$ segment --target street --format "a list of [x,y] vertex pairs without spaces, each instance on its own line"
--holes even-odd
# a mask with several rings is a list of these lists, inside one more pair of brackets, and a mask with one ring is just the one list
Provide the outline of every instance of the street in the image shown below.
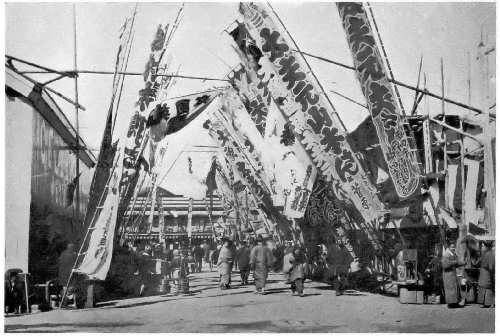
[[233,289],[221,291],[218,287],[218,273],[206,271],[190,275],[190,295],[160,295],[98,303],[98,308],[75,310],[59,310],[20,316],[6,316],[5,321],[5,332],[204,332],[208,333],[223,332],[284,332],[288,333],[313,332],[332,333],[343,332],[451,332],[455,333],[494,332],[494,309],[482,309],[477,305],[471,305],[461,309],[448,309],[446,305],[412,305],[400,304],[397,298],[377,294],[353,292],[337,297],[332,287],[321,283],[307,281],[305,285],[305,297],[292,296],[281,274],[270,273],[267,295],[255,295],[253,285],[239,286],[239,275],[233,271]]

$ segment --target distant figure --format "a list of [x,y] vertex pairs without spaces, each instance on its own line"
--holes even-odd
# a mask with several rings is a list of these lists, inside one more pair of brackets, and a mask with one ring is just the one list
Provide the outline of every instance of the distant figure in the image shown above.
[[344,245],[340,245],[339,248],[340,249],[337,258],[335,261],[335,282],[334,280],[336,296],[342,295],[348,286],[348,280],[349,268],[350,260],[352,260],[350,255],[347,249]]
[[287,240],[286,245],[284,252],[283,261],[283,267],[282,271],[285,276],[285,283],[288,284],[290,283],[290,270],[293,265],[293,261],[292,263],[294,249],[292,245],[293,243],[292,241],[288,241]]
[[224,239],[223,244],[219,253],[217,265],[219,271],[220,279],[220,289],[230,289],[230,274],[232,266],[233,258],[232,250],[231,245],[231,241],[228,239]]
[[203,258],[205,263],[208,264],[210,263],[210,246],[207,241],[208,240],[205,240],[201,247],[202,247],[204,253],[203,254]]
[[213,267],[216,266],[218,259],[219,252],[220,250],[218,246],[214,243],[211,247],[210,256],[210,269],[212,272]]
[[458,257],[455,251],[456,246],[454,243],[450,243],[448,247],[444,253],[441,261],[443,269],[443,280],[445,295],[445,299],[447,304],[449,308],[454,308],[462,306],[465,304],[465,298],[462,299],[461,294],[461,290],[456,271],[457,268],[466,264],[458,261]]
[[479,281],[479,288],[478,303],[482,305],[483,308],[491,307],[494,303],[494,280],[495,272],[495,255],[493,249],[493,242],[484,242],[484,249],[481,258]]
[[66,286],[68,280],[75,261],[77,256],[73,243],[68,243],[66,248],[61,254],[58,259],[58,277],[59,281],[62,286]]
[[148,286],[150,285],[152,277],[151,269],[152,257],[152,252],[150,244],[146,244],[143,251],[139,254],[138,263],[138,268],[139,274],[141,281],[141,285],[139,291],[139,296],[142,296],[145,292]]
[[243,285],[247,285],[248,283],[248,279],[250,272],[250,253],[251,253],[250,249],[247,245],[247,241],[243,241],[240,247],[237,252],[237,257],[236,259],[239,266],[240,273],[241,279],[241,284]]
[[301,297],[305,295],[303,293],[306,270],[307,267],[305,261],[305,257],[300,249],[296,249],[293,253],[292,257],[288,260],[290,264],[291,262],[292,266],[288,271],[290,275],[289,278],[291,286],[292,294],[294,296],[296,291]]
[[202,245],[197,245],[193,248],[193,252],[195,267],[194,265],[195,272],[199,272],[198,273],[202,271],[202,266],[204,254],[204,251]]
[[272,254],[270,250],[267,246],[264,246],[263,238],[259,235],[257,239],[257,244],[252,250],[250,256],[250,268],[254,271],[253,275],[255,280],[256,294],[265,294],[265,287],[269,269],[271,269],[273,265],[274,260]]
[[442,291],[442,269],[440,259],[437,255],[430,255],[431,259],[429,263],[424,271],[424,294],[428,299],[431,297],[435,297],[436,299],[441,297]]

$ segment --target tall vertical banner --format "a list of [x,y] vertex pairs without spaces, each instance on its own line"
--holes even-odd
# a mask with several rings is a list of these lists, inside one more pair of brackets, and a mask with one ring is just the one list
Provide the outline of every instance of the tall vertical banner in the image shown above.
[[326,97],[315,77],[311,73],[310,69],[302,54],[294,50],[294,45],[290,44],[282,30],[277,27],[266,11],[261,8],[262,4],[250,3],[241,3],[240,8],[247,29],[264,55],[259,60],[260,65],[259,74],[266,83],[273,98],[293,127],[295,133],[321,173],[331,182],[338,197],[342,199],[350,199],[366,221],[371,222],[383,215],[383,206],[378,197],[374,186],[369,179],[346,138],[346,132],[333,106]]
[[429,174],[433,172],[433,164],[432,147],[431,142],[432,140],[430,132],[430,122],[428,118],[423,121],[423,134],[424,146],[425,168],[425,173]]
[[113,118],[117,111],[119,98],[115,99],[121,95],[121,87],[126,75],[119,73],[126,70],[128,60],[126,54],[130,51],[133,32],[133,28],[136,12],[131,18],[127,18],[120,30],[120,38],[119,48],[117,53],[114,73],[111,100],[106,119],[106,123],[98,156],[97,165],[92,180],[89,195],[89,200],[86,211],[84,223],[87,228],[90,225],[97,209],[98,204],[105,187],[107,181],[112,167],[116,149],[112,143]]
[[386,161],[396,192],[401,200],[407,199],[420,191],[420,169],[415,152],[411,148],[410,143],[411,139],[407,136],[402,124],[401,113],[395,99],[394,90],[390,83],[367,16],[362,3],[338,2],[337,5],[352,55],[358,78],[376,129],[380,145]]
[[187,219],[187,232],[188,238],[191,238],[192,236],[192,222],[193,204],[193,199],[191,198],[189,198],[188,212]]
[[[210,135],[222,149],[226,158],[234,168],[235,174],[237,174],[259,206],[259,211],[261,218],[264,218],[264,222],[270,231],[276,232],[276,225],[280,216],[274,208],[272,201],[270,190],[258,175],[254,165],[250,162],[248,157],[244,153],[242,148],[228,130],[227,122],[222,121],[224,118],[224,114],[217,110],[212,118],[204,123],[203,127],[208,129]],[[273,221],[266,221],[266,215],[272,215]],[[268,214],[263,213],[262,208],[265,208]],[[285,229],[283,226],[281,229]]]
[[145,83],[145,87],[139,91],[139,97],[136,103],[136,109],[132,115],[126,136],[123,152],[123,172],[121,178],[119,187],[120,193],[120,207],[117,218],[120,224],[124,215],[134,191],[139,175],[138,163],[149,137],[146,127],[149,111],[150,103],[154,101],[163,81],[162,77],[157,74],[164,55],[166,51],[166,38],[168,25],[163,28],[160,24],[151,45],[151,50],[150,57],[146,65],[146,70],[144,74]]
[[79,273],[86,274],[91,280],[105,280],[111,263],[114,241],[115,229],[117,222],[117,215],[119,203],[119,196],[118,185],[121,173],[120,165],[114,169],[109,182],[106,197],[98,217],[95,219],[88,247],[83,260],[75,271]]
[[[230,74],[230,82],[237,91],[241,98],[256,127],[264,138],[263,158],[273,165],[266,170],[274,172],[270,187],[274,194],[273,202],[277,205],[284,207],[284,215],[291,218],[299,218],[303,217],[316,176],[317,170],[310,160],[302,147],[296,143],[293,133],[286,137],[286,133],[289,126],[272,101],[266,86],[258,77],[254,71],[244,64],[247,58],[240,49],[240,53],[243,63],[239,69]],[[261,133],[261,125],[266,126]],[[269,99],[263,97],[267,95]]]

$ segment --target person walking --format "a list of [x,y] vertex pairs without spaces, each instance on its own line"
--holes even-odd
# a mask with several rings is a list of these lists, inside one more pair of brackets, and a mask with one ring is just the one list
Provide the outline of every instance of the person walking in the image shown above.
[[193,248],[194,264],[195,262],[194,270],[199,273],[202,271],[202,267],[204,254],[203,246],[201,245],[197,245]]
[[289,260],[292,266],[289,270],[289,280],[291,285],[292,295],[295,295],[296,291],[302,298],[304,295],[303,291],[304,289],[304,283],[305,279],[306,269],[305,257],[303,253],[300,249],[296,249],[293,254]]
[[253,275],[256,289],[255,294],[265,294],[265,287],[269,269],[271,269],[274,262],[272,254],[270,250],[264,243],[262,236],[259,235],[257,238],[257,245],[251,250],[250,259],[250,267],[253,271]]
[[219,248],[215,242],[211,245],[210,256],[210,271],[212,271],[213,267],[217,264],[219,252]]
[[251,253],[250,249],[247,245],[247,241],[242,241],[240,247],[237,252],[237,257],[236,259],[239,266],[239,268],[241,279],[241,284],[243,285],[247,285],[248,283],[248,279],[250,271],[250,253]]
[[483,308],[491,307],[494,303],[494,291],[495,259],[495,255],[493,249],[493,242],[489,241],[484,242],[484,249],[481,257],[480,270],[478,284],[479,286],[478,303],[482,305]]
[[230,288],[230,274],[233,260],[233,256],[231,246],[231,241],[226,238],[223,241],[223,245],[220,250],[217,263],[220,279],[220,289],[224,290]]
[[203,257],[205,264],[209,264],[210,262],[210,246],[207,241],[206,239],[202,245],[203,253]]
[[339,252],[337,258],[333,267],[335,268],[335,275],[334,284],[336,296],[341,296],[348,287],[348,282],[349,266],[352,258],[344,245],[339,245]]
[[456,271],[458,267],[465,265],[463,262],[459,262],[458,257],[455,251],[456,247],[455,243],[450,243],[444,253],[441,261],[443,269],[443,280],[445,296],[445,300],[449,308],[463,307],[465,303],[465,299],[462,299],[461,294],[461,290]]
[[290,271],[293,265],[293,261],[292,263],[294,249],[292,245],[294,243],[291,241],[287,241],[284,253],[283,260],[283,266],[282,270],[284,275],[285,275],[285,282],[286,284],[290,284]]
[[148,291],[152,281],[152,255],[151,246],[148,244],[146,244],[143,251],[142,250],[140,254],[138,260],[138,268],[139,274],[141,281],[139,292],[139,296],[143,296],[147,289]]

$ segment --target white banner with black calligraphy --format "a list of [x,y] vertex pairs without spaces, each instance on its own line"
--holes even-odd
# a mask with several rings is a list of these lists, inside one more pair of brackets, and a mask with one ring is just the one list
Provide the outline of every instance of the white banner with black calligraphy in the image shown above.
[[377,219],[383,215],[383,206],[376,193],[376,189],[367,176],[346,139],[346,132],[333,107],[320,89],[320,85],[312,75],[302,55],[293,49],[283,33],[282,29],[278,29],[261,4],[249,3],[240,3],[240,10],[244,17],[246,27],[263,54],[259,61],[260,66],[259,73],[269,89],[274,100],[294,128],[294,132],[323,175],[334,185],[334,190],[340,199],[350,199],[366,221],[370,222]]
[[[204,128],[208,129],[210,135],[222,149],[225,156],[233,167],[234,179],[242,181],[249,194],[256,201],[260,219],[262,219],[268,230],[277,234],[277,219],[280,216],[276,212],[272,202],[271,193],[269,189],[258,174],[255,166],[244,152],[243,148],[228,130],[227,120],[223,121],[225,119],[224,114],[219,111],[215,111],[209,120],[204,123]],[[263,212],[261,208],[265,208],[275,219],[269,219]]]
[[230,75],[230,80],[242,99],[259,132],[261,127],[265,126],[264,132],[260,132],[264,138],[261,153],[266,172],[271,172],[270,187],[273,193],[273,202],[275,206],[283,206],[285,216],[292,218],[302,218],[318,171],[300,144],[296,141],[291,126],[282,115],[273,101],[265,99],[261,96],[268,90],[266,86],[256,75],[254,71],[243,65]]
[[115,231],[117,220],[117,215],[119,203],[119,199],[118,184],[120,180],[121,170],[117,166],[114,170],[109,182],[106,197],[98,216],[92,223],[91,234],[87,250],[81,263],[74,272],[85,274],[92,280],[105,280],[109,269],[112,257]]

